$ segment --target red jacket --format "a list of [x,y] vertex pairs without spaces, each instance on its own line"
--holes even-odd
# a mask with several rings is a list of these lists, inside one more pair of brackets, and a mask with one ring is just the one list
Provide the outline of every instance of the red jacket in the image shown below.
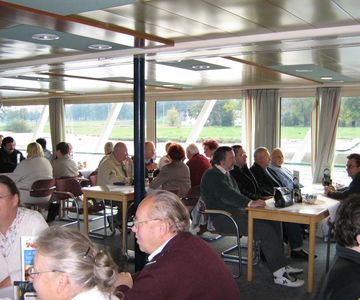
[[209,160],[203,155],[199,154],[195,154],[192,158],[188,160],[187,164],[190,170],[190,174],[191,186],[195,186],[200,185],[201,179],[203,174],[207,169],[211,168],[211,164]]

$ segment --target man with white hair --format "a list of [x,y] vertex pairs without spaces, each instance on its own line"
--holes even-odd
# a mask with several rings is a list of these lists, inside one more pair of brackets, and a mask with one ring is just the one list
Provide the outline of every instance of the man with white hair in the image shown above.
[[211,167],[211,165],[208,159],[203,155],[199,153],[199,150],[195,143],[191,143],[186,149],[186,153],[188,160],[187,164],[189,168],[190,172],[190,176],[191,184],[192,188],[194,186],[200,185],[201,179],[204,172]]

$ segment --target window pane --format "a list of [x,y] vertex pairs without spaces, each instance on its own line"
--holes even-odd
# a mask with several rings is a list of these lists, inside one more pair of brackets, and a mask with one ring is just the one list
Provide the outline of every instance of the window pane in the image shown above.
[[41,136],[47,140],[47,148],[51,151],[52,147],[50,138],[50,134],[48,116],[48,106],[34,105],[35,106],[18,107],[20,106],[7,107],[3,107],[0,112],[0,132],[4,137],[8,136],[12,136],[17,144],[16,148],[22,152],[26,157],[26,148],[29,143],[34,141]]
[[[196,135],[196,142],[202,154],[202,149],[201,142],[206,139],[215,139],[222,145],[232,145],[236,143],[241,143],[241,100],[221,100],[213,101],[196,100],[194,101],[162,101],[156,103],[156,119],[157,155],[161,156],[165,154],[165,146],[166,142],[171,141],[180,143],[185,147],[187,146],[186,142],[190,134]],[[200,128],[200,131],[198,135],[193,131]],[[202,110],[207,110],[208,115],[203,111],[203,114],[199,114]],[[205,115],[202,120],[201,115]]]
[[300,170],[300,179],[302,184],[311,184],[312,180],[311,167],[311,135],[310,126],[311,110],[313,105],[314,99],[312,96],[307,98],[281,98],[281,143],[280,143],[285,159],[285,163],[291,171],[296,170]]
[[345,165],[347,160],[347,156],[352,153],[360,153],[360,97],[342,97],[341,102],[341,106],[338,125],[337,131],[336,148],[334,166],[334,172],[333,179],[337,182],[344,184],[348,184],[351,180],[348,176],[345,169]]
[[129,155],[133,154],[133,103],[107,103],[105,104],[71,104],[65,106],[66,137],[66,141],[73,145],[74,156],[74,160],[82,163],[86,161],[87,167],[93,169],[97,168],[98,164],[104,153],[104,144],[109,141],[115,143],[121,141],[127,144]]

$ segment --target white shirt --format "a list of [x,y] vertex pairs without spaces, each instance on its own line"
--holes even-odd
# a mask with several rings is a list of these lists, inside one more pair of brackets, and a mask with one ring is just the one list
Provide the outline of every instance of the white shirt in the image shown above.
[[156,255],[160,253],[167,244],[175,235],[166,241],[158,248],[152,253],[149,255],[148,259],[149,263]]
[[117,300],[120,299],[115,296],[108,293],[103,292],[98,289],[98,287],[93,287],[92,289],[84,291],[78,294],[74,297],[73,296],[72,300]]

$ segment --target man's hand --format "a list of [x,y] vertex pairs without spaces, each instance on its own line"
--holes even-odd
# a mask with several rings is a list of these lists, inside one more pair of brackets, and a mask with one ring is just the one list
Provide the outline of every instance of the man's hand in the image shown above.
[[337,190],[333,187],[335,186],[329,185],[331,186],[325,186],[324,189],[325,195],[328,195],[328,193],[333,192],[334,192]]
[[250,205],[248,206],[258,208],[262,208],[266,206],[266,202],[264,200],[258,199],[260,200],[252,200]]
[[133,284],[133,280],[131,274],[127,272],[121,272],[120,274],[119,272],[117,279],[115,283],[115,287],[122,285],[125,285],[129,287],[130,288],[132,288]]

